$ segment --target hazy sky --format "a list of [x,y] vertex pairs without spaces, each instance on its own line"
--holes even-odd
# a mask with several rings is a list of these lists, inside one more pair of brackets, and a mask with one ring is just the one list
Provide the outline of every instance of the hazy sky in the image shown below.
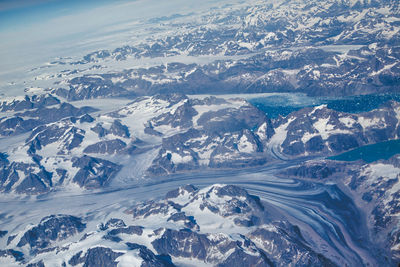
[[[146,12],[143,8],[150,10],[153,0],[140,0],[136,1],[120,0],[49,0],[22,0],[4,1],[0,0],[0,72],[21,65],[33,62],[46,57],[65,56],[70,52],[80,51],[84,53],[86,48],[82,45],[88,46],[92,40],[100,41],[110,36],[110,32],[115,31],[122,22],[133,21]],[[103,47],[100,43],[99,48]]]
[[230,0],[104,0],[20,0],[4,1],[0,0],[0,77],[12,71],[22,70],[28,66],[42,64],[59,56],[82,56],[86,53],[101,49],[109,49],[118,47],[125,44],[132,39],[136,32],[144,27],[139,24],[151,18],[171,15],[179,13],[186,14],[204,9],[213,5],[219,5]]
[[0,0],[0,31],[12,31],[35,23],[48,21],[50,19],[65,15],[70,14],[89,9],[108,3],[115,3],[119,1],[103,0],[59,0]]

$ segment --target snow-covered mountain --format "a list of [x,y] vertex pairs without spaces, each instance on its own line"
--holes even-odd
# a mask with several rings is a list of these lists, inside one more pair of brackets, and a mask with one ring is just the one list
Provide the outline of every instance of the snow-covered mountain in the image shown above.
[[399,60],[399,7],[397,1],[338,1],[334,0],[314,1],[269,1],[252,0],[214,6],[212,10],[201,10],[169,16],[152,18],[135,22],[145,32],[129,39],[126,44],[109,49],[102,49],[75,57],[57,58],[42,66],[27,72],[26,77],[21,80],[11,80],[1,87],[6,95],[6,89],[33,91],[52,91],[71,100],[115,96],[127,97],[174,92],[188,94],[198,93],[289,92],[303,92],[309,95],[330,96],[398,92]]
[[276,148],[276,152],[286,155],[310,155],[319,153],[326,155],[333,153],[337,153],[348,150],[367,144],[380,142],[392,139],[398,139],[399,135],[400,107],[398,102],[389,102],[379,108],[368,112],[352,114],[337,111],[329,109],[324,105],[311,108],[306,108],[292,113],[284,118],[279,118],[275,123],[275,132],[277,133],[270,142],[271,146]]
[[32,266],[62,265],[75,266],[79,264],[86,266],[133,266],[174,266],[192,262],[193,264],[223,266],[279,266],[312,264],[336,266],[337,263],[316,251],[297,227],[285,221],[274,221],[269,211],[263,204],[258,197],[248,194],[246,190],[235,186],[217,184],[200,190],[191,185],[187,185],[167,193],[164,199],[157,201],[149,201],[136,205],[125,211],[123,218],[111,218],[96,227],[90,219],[61,214],[48,216],[23,231],[16,233],[8,233],[6,249],[0,252],[0,262],[11,260]]
[[94,51],[77,60],[57,60],[46,66],[47,77],[40,70],[34,81],[39,83],[44,80],[47,88],[70,100],[115,96],[127,97],[175,92],[188,94],[209,93],[278,92],[289,91],[303,92],[310,95],[329,96],[398,92],[399,60],[399,7],[395,1],[326,1],[248,1],[219,7],[205,13],[179,14],[170,17],[149,19],[146,23],[149,30],[158,33],[147,36],[146,40],[138,39],[129,44],[114,49]]
[[[57,104],[53,106],[32,108],[30,103],[26,111],[16,113],[12,110],[31,101],[19,102],[15,100],[3,105],[7,110],[7,116],[4,120],[4,136],[15,135],[31,131],[25,138],[7,146],[7,150],[2,153],[3,176],[0,189],[5,192],[13,192],[33,194],[43,193],[65,187],[99,188],[109,185],[120,170],[131,168],[141,170],[131,178],[139,179],[144,175],[155,176],[201,169],[232,168],[239,168],[263,165],[274,160],[308,156],[333,155],[365,145],[398,138],[400,106],[397,102],[389,102],[377,109],[368,112],[351,114],[332,110],[323,105],[311,108],[305,108],[271,121],[265,114],[245,100],[240,98],[192,97],[176,94],[139,98],[113,111],[102,112],[90,107],[77,108],[69,104]],[[146,157],[148,162],[128,163],[140,157]],[[29,128],[23,125],[26,120],[36,122]],[[19,119],[23,122],[11,125],[6,122]],[[47,97],[55,101],[59,100],[51,95]],[[85,112],[93,112],[91,116]]]

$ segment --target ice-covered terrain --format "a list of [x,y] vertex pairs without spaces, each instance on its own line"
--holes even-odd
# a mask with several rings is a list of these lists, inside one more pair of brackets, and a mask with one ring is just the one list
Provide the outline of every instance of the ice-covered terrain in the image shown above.
[[[306,167],[303,175],[296,178],[290,167],[302,162],[304,158],[331,155],[367,144],[398,138],[399,126],[399,103],[391,102],[365,113],[344,113],[329,109],[325,106],[307,107],[283,117],[272,120],[246,100],[237,96],[187,96],[179,94],[140,97],[132,101],[114,100],[114,108],[89,101],[80,102],[56,121],[47,116],[48,121],[37,120],[38,125],[20,132],[16,131],[20,124],[8,125],[2,136],[1,172],[2,210],[0,229],[4,231],[2,262],[21,264],[41,262],[46,265],[77,264],[97,265],[98,253],[109,255],[103,259],[107,264],[150,261],[159,264],[185,265],[188,261],[194,264],[229,265],[240,254],[241,264],[267,265],[272,264],[283,266],[296,259],[292,264],[306,265],[310,262],[320,265],[387,265],[398,258],[398,245],[395,232],[388,239],[384,234],[397,230],[398,189],[395,184],[399,172],[397,160],[363,166],[361,172],[352,174],[352,181],[329,179],[315,179],[313,175],[330,175],[335,171],[339,177],[349,172],[339,164],[331,169]],[[164,194],[185,184],[193,184],[202,188],[216,183],[241,185],[262,200],[260,211],[263,215],[247,214],[244,209],[251,204],[241,204],[243,192],[236,188],[232,196],[239,200],[215,199],[206,192],[214,187],[203,189],[197,193],[185,193],[173,203],[167,199],[159,202]],[[23,114],[24,121],[35,120],[37,114],[61,110],[60,99],[46,97],[55,102],[45,106],[37,97],[17,99],[2,104],[7,121]],[[369,189],[374,200],[367,210],[361,200]],[[227,219],[217,211],[223,209],[224,204],[238,216]],[[104,226],[110,218],[123,220],[117,228]],[[195,250],[188,250],[186,238],[197,241]],[[210,198],[211,204],[190,204],[204,197]],[[373,181],[381,175],[389,180],[378,185]],[[382,190],[391,190],[387,197],[380,197]],[[169,238],[180,241],[171,248]],[[22,236],[44,236],[28,240]],[[358,163],[348,164],[358,170]],[[282,169],[288,169],[288,174],[282,175]],[[376,235],[380,242],[371,242]],[[365,183],[365,175],[372,177]],[[360,190],[353,184],[361,183]],[[214,212],[223,218],[214,218]],[[383,221],[377,221],[381,213]],[[41,233],[30,232],[30,228]]]
[[[250,254],[259,258],[258,249],[264,250],[269,260],[283,266],[297,259],[291,253],[297,253],[301,264],[301,258],[316,261],[320,265],[329,264],[332,260],[338,265],[356,265],[367,264],[376,265],[378,256],[366,238],[366,226],[360,227],[363,223],[354,219],[361,215],[352,201],[336,186],[291,179],[280,179],[275,176],[276,171],[287,164],[280,165],[243,171],[215,171],[165,177],[162,183],[149,182],[139,186],[117,190],[111,190],[94,194],[62,194],[55,198],[49,195],[39,201],[25,199],[15,200],[1,199],[5,205],[6,221],[18,216],[23,221],[17,221],[6,237],[21,232],[21,236],[33,226],[26,227],[25,218],[29,218],[31,222],[40,223],[43,213],[38,211],[45,209],[50,214],[57,214],[61,206],[67,214],[72,211],[87,224],[85,231],[75,231],[74,237],[67,240],[46,241],[40,259],[47,259],[58,258],[60,265],[63,261],[68,262],[73,255],[83,249],[91,247],[104,246],[126,253],[129,249],[124,244],[128,241],[146,246],[157,253],[154,247],[154,240],[162,237],[152,232],[160,228],[167,228],[170,236],[183,244],[173,247],[176,251],[167,251],[174,261],[199,259],[213,265],[223,259],[214,258],[207,253],[192,252],[185,249],[185,238],[196,239],[203,234],[218,234],[223,239],[215,244],[216,248],[212,249],[201,241],[201,246],[206,245],[205,251],[218,251],[219,242],[227,243],[230,238],[250,239],[250,244],[255,241],[254,251]],[[261,196],[261,203],[255,198],[251,198],[240,188],[230,187],[220,190],[220,185],[204,188],[198,193],[191,187],[174,191],[161,201],[156,200],[169,191],[188,181],[202,187],[218,182],[244,186],[253,194]],[[121,218],[129,229],[126,233],[120,230],[105,239],[105,230],[98,224],[107,222],[111,218]],[[19,236],[6,247],[19,251]],[[148,199],[149,193],[155,198],[155,202],[134,203]],[[53,257],[55,251],[64,251],[61,246],[67,246],[61,257]],[[27,261],[33,262],[39,258],[26,255]],[[86,233],[90,233],[87,241],[80,240]],[[134,233],[136,228],[143,229],[143,234]],[[158,253],[172,248],[160,247]],[[14,209],[23,203],[23,209]],[[58,246],[48,252],[46,248]],[[295,229],[292,224],[297,225],[301,231]],[[168,246],[171,241],[166,240],[164,245]],[[226,258],[231,253],[223,253]],[[7,238],[3,238],[2,242],[6,242]],[[285,246],[291,249],[289,253]],[[263,265],[269,265],[266,260]],[[362,240],[357,238],[364,235]],[[61,230],[55,228],[56,233]],[[339,206],[342,211],[338,213]],[[180,256],[183,251],[187,252]]]
[[[254,0],[242,2],[209,1],[200,6],[194,1],[175,0],[163,8],[155,1],[147,1],[145,10],[142,2],[126,4],[119,8],[131,11],[130,22],[125,12],[118,20],[125,19],[123,23],[107,27],[119,30],[94,32],[101,35],[102,39],[117,40],[113,43],[103,42],[100,50],[91,50],[83,45],[73,46],[74,39],[69,39],[65,45],[52,42],[51,51],[57,51],[58,55],[45,57],[35,64],[44,64],[21,71],[22,66],[9,68],[10,64],[1,67],[5,72],[2,78],[1,91],[7,94],[21,94],[22,90],[33,92],[43,90],[56,91],[59,95],[66,96],[71,100],[96,97],[99,93],[107,95],[150,94],[156,92],[207,93],[300,91],[312,95],[349,95],[398,91],[399,63],[398,59],[399,25],[399,4],[394,0],[376,1],[264,1]],[[14,62],[21,58],[20,49],[15,55],[9,52],[7,58],[14,55]],[[96,40],[94,36],[88,35],[80,42]],[[63,22],[73,24],[73,19],[85,20],[79,16]],[[115,14],[118,4],[108,12]],[[65,46],[75,48],[75,51],[66,51]],[[35,45],[27,50],[32,54]],[[14,79],[10,72],[19,74]],[[80,93],[86,86],[85,94]],[[6,41],[10,35],[4,35]]]
[[[398,146],[388,147],[381,144],[396,144],[400,138],[400,9],[398,1],[352,0],[303,0],[190,1],[176,0],[165,2],[151,1],[118,1],[43,21],[38,24],[13,31],[0,29],[0,91],[0,266],[346,266],[397,266],[400,262],[400,188],[399,184],[400,162]],[[364,152],[377,154],[372,161],[364,162],[362,157],[340,161],[338,155]],[[0,4],[0,17],[8,7]],[[18,41],[31,37],[29,45]]]

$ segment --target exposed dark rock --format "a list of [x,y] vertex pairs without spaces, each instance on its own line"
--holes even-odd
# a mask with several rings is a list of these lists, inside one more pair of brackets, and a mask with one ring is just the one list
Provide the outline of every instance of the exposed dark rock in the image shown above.
[[198,188],[190,184],[184,186],[182,186],[176,189],[170,191],[166,193],[165,199],[169,199],[178,197],[181,195],[188,193],[190,194],[198,191]]
[[143,231],[143,227],[139,226],[128,226],[128,227],[113,229],[108,232],[108,235],[128,234],[131,235],[135,234],[136,235],[142,235]]
[[4,237],[4,236],[9,232],[5,230],[5,231],[0,230],[0,238]]
[[271,230],[263,228],[259,228],[251,233],[249,235],[250,239],[257,240],[259,246],[264,252],[266,257],[270,259],[272,266],[289,266],[287,265],[302,266],[308,265],[317,266],[337,266],[336,264],[322,255],[315,252],[307,245],[299,230],[296,226],[287,226],[282,224],[274,230]]
[[85,114],[93,112],[98,110],[91,107],[87,107],[77,108],[72,105],[68,103],[61,103],[58,107],[50,108],[44,108],[38,109],[31,111],[26,111],[23,113],[18,113],[17,116],[31,117],[39,119],[41,122],[48,123],[52,122],[68,117],[78,117]]
[[[161,237],[153,241],[152,244],[155,250],[159,253],[164,254],[168,254],[175,257],[194,258],[203,261],[207,263],[214,264],[218,262],[215,253],[225,254],[229,251],[230,252],[229,257],[235,258],[236,260],[240,260],[241,266],[244,264],[253,262],[256,266],[270,266],[261,255],[259,251],[250,240],[244,239],[244,241],[234,241],[223,235],[215,236],[209,236],[193,232],[189,230],[177,230],[165,229]],[[252,252],[250,253],[252,254],[246,253],[245,249]],[[240,257],[234,255],[239,253]],[[221,266],[225,266],[223,262]],[[210,253],[212,250],[214,253]]]
[[286,132],[286,136],[279,149],[286,155],[290,156],[328,154],[335,154],[365,145],[397,138],[396,134],[398,126],[397,112],[400,108],[399,103],[391,101],[379,108],[368,112],[353,114],[336,111],[323,106],[312,108],[305,108],[290,114],[286,117],[277,120],[275,127]]
[[23,118],[19,116],[15,116],[13,117],[0,119],[0,135],[5,136],[9,136],[16,135],[27,132],[33,129],[39,125],[43,123],[35,119],[23,119]]
[[196,221],[193,216],[188,216],[183,212],[179,212],[171,215],[167,220],[167,221],[171,221],[175,222],[182,221],[185,227],[192,229],[199,230],[199,227]]
[[136,95],[132,92],[128,91],[120,86],[114,85],[111,81],[100,78],[88,76],[84,76],[80,77],[77,77],[70,80],[70,86],[69,90],[62,88],[55,90],[55,94],[62,97],[66,98],[70,101],[98,98],[115,97],[133,97]]
[[125,138],[129,138],[130,136],[129,130],[127,126],[122,124],[119,120],[114,120],[114,121],[110,128],[108,132],[111,134]]
[[103,126],[99,123],[97,124],[95,125],[97,126],[92,127],[91,130],[96,133],[97,133],[100,138],[106,135],[107,133],[106,129],[102,127]]
[[0,257],[12,257],[16,260],[14,261],[20,262],[24,261],[24,254],[22,252],[11,249],[6,249],[8,250],[0,250]]
[[36,151],[49,144],[63,140],[63,148],[61,148],[59,153],[66,153],[71,150],[77,147],[81,144],[83,140],[85,135],[85,131],[81,129],[74,126],[68,125],[51,124],[49,125],[44,125],[36,128],[32,133],[26,142],[30,143],[30,149],[32,153],[35,153]]
[[107,185],[114,176],[118,173],[121,168],[122,167],[118,165],[109,161],[91,157],[85,155],[80,158],[73,158],[72,161],[73,162],[72,166],[79,168],[79,170],[72,180],[80,186],[89,189],[93,189],[102,187]]
[[28,264],[27,267],[45,267],[44,263],[41,259],[41,261],[34,263]]
[[0,102],[0,112],[11,111],[19,111],[27,109],[30,109],[41,108],[58,104],[60,104],[60,100],[57,98],[49,94],[44,94],[46,95],[34,95],[30,96],[26,95],[23,100],[19,99],[16,99],[12,101],[6,102],[7,101]]
[[95,247],[87,250],[87,251],[83,256],[81,251],[76,254],[67,262],[73,266],[84,263],[83,264],[84,267],[117,267],[118,262],[114,261],[124,253],[114,252],[112,249],[103,247]]
[[128,243],[130,242],[126,243],[126,244],[130,250],[139,250],[139,255],[143,260],[141,267],[171,267],[175,266],[172,262],[171,257],[167,255],[155,255],[152,251],[145,247],[145,246],[134,243]]
[[137,205],[131,209],[130,210],[134,218],[139,217],[143,217],[145,218],[151,215],[163,214],[167,214],[167,213],[169,209],[169,204],[151,201]]
[[10,235],[7,240],[7,245],[8,245],[18,236],[16,235]]
[[58,241],[63,240],[78,233],[83,231],[87,226],[82,222],[80,218],[68,215],[52,215],[42,219],[38,225],[29,230],[22,236],[17,245],[18,247],[22,247],[28,244],[33,250],[39,249],[43,249],[49,247],[53,241]]
[[115,218],[111,218],[110,221],[109,219],[105,225],[106,229],[111,228],[116,228],[125,227],[126,225],[122,219]]
[[94,121],[95,119],[91,116],[88,114],[86,114],[84,115],[79,118],[79,122],[82,123],[90,123]]
[[14,185],[19,181],[21,181],[19,185],[15,187],[15,192],[19,193],[34,194],[38,194],[48,192],[53,185],[52,180],[52,174],[48,172],[41,166],[37,163],[30,164],[18,162],[13,162],[0,168],[0,191],[6,192],[10,192]]
[[90,145],[85,148],[83,152],[86,153],[110,154],[113,154],[119,152],[125,148],[127,147],[126,143],[119,139],[113,139],[115,140],[111,140],[103,141]]
[[162,125],[170,125],[175,128],[177,127],[186,128],[193,126],[192,119],[196,114],[197,116],[197,111],[190,105],[188,101],[182,105],[177,108],[172,114],[170,113],[165,113],[151,120],[151,125],[157,126]]

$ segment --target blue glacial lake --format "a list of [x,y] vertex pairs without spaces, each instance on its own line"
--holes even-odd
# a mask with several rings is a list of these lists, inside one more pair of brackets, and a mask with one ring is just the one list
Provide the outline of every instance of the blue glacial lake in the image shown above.
[[370,111],[377,108],[388,101],[392,100],[400,102],[400,94],[390,94],[368,95],[363,95],[338,98],[330,98],[310,97],[300,94],[281,93],[283,94],[273,94],[270,96],[254,98],[248,99],[250,103],[266,113],[267,116],[273,119],[279,116],[286,116],[292,112],[305,107],[311,107],[326,104],[328,108],[342,112],[357,113]]
[[329,159],[343,161],[351,161],[362,160],[368,163],[374,162],[375,161],[384,159],[388,159],[396,154],[400,154],[400,139],[396,140],[392,140],[378,143],[370,145],[363,146],[347,152],[328,158]]

